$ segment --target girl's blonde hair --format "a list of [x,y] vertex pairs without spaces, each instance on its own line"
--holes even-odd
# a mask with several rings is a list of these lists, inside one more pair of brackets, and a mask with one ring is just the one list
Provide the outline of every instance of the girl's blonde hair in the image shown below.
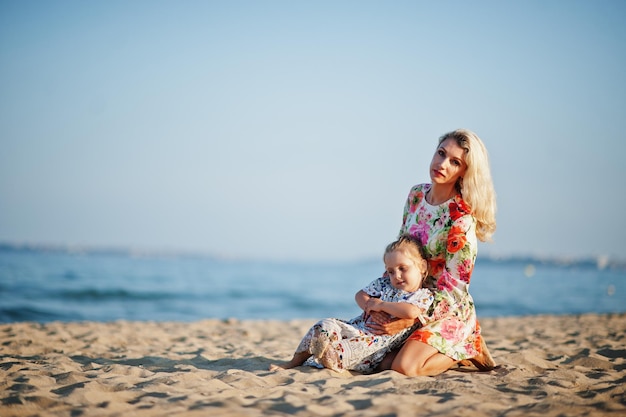
[[457,181],[456,188],[470,208],[477,222],[476,231],[477,238],[483,242],[490,241],[496,227],[496,196],[493,184],[487,150],[480,138],[472,131],[464,129],[458,129],[440,136],[439,143],[451,138],[465,151],[465,161],[467,168],[464,176]]
[[409,234],[402,234],[397,240],[387,245],[383,257],[384,261],[385,256],[395,251],[404,251],[414,262],[420,271],[423,279],[427,276],[428,265],[426,260],[426,256],[422,247],[418,240],[413,236]]

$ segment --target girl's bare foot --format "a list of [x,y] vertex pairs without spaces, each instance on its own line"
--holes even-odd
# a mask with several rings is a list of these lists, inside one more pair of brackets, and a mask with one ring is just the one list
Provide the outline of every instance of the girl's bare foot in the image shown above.
[[283,369],[291,369],[302,365],[311,355],[309,352],[297,352],[290,361],[278,364],[270,364],[269,369],[271,371],[275,371]]
[[269,367],[269,371],[275,371],[287,369],[291,369],[293,367],[288,367],[287,364],[270,364]]

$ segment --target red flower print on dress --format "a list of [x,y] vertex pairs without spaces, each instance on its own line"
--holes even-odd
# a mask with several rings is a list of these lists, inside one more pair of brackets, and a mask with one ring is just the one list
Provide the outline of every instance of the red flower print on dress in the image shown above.
[[470,259],[465,259],[457,266],[458,273],[460,280],[464,282],[469,284],[474,265],[474,262]]
[[455,220],[463,216],[471,213],[471,210],[467,203],[461,198],[458,197],[453,200],[455,201],[450,202],[449,207],[450,214],[452,219]]
[[483,337],[479,334],[477,334],[474,340],[474,342],[473,347],[476,352],[477,355],[481,353],[482,353],[481,342],[481,337]]
[[429,331],[424,329],[420,329],[416,331],[408,338],[411,340],[427,343],[430,338],[432,337],[432,333]]
[[465,245],[467,241],[466,235],[460,227],[456,226],[452,226],[449,232],[447,242],[447,251],[450,253],[455,253],[462,249]]
[[437,289],[442,290],[453,291],[455,287],[457,287],[458,283],[457,279],[450,274],[445,268],[441,274],[437,281]]
[[458,220],[459,218],[463,216],[463,213],[459,210],[458,206],[455,202],[451,202],[449,205],[450,214],[450,218],[454,221]]
[[437,277],[441,274],[445,267],[446,262],[444,258],[440,257],[436,258],[432,258],[428,260],[429,271],[429,275]]
[[418,192],[412,195],[412,198],[410,198],[409,207],[409,212],[413,214],[416,210],[420,201],[422,200],[424,195],[422,191],[418,191]]
[[442,322],[441,329],[441,334],[443,338],[455,344],[464,339],[464,323],[460,320],[455,317],[452,317]]

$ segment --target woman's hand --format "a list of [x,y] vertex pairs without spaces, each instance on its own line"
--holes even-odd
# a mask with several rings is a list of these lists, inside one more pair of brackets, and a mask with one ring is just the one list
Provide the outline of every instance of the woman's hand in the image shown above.
[[370,313],[370,318],[367,324],[368,329],[374,334],[379,335],[393,335],[405,329],[414,325],[416,321],[415,319],[401,319],[393,317],[384,312],[372,311]]

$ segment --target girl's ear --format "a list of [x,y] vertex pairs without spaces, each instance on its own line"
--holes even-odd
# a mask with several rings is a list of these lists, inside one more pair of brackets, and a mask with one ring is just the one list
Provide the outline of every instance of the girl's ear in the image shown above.
[[420,262],[420,269],[422,276],[423,280],[427,277],[428,269],[428,264],[426,260],[422,258]]

